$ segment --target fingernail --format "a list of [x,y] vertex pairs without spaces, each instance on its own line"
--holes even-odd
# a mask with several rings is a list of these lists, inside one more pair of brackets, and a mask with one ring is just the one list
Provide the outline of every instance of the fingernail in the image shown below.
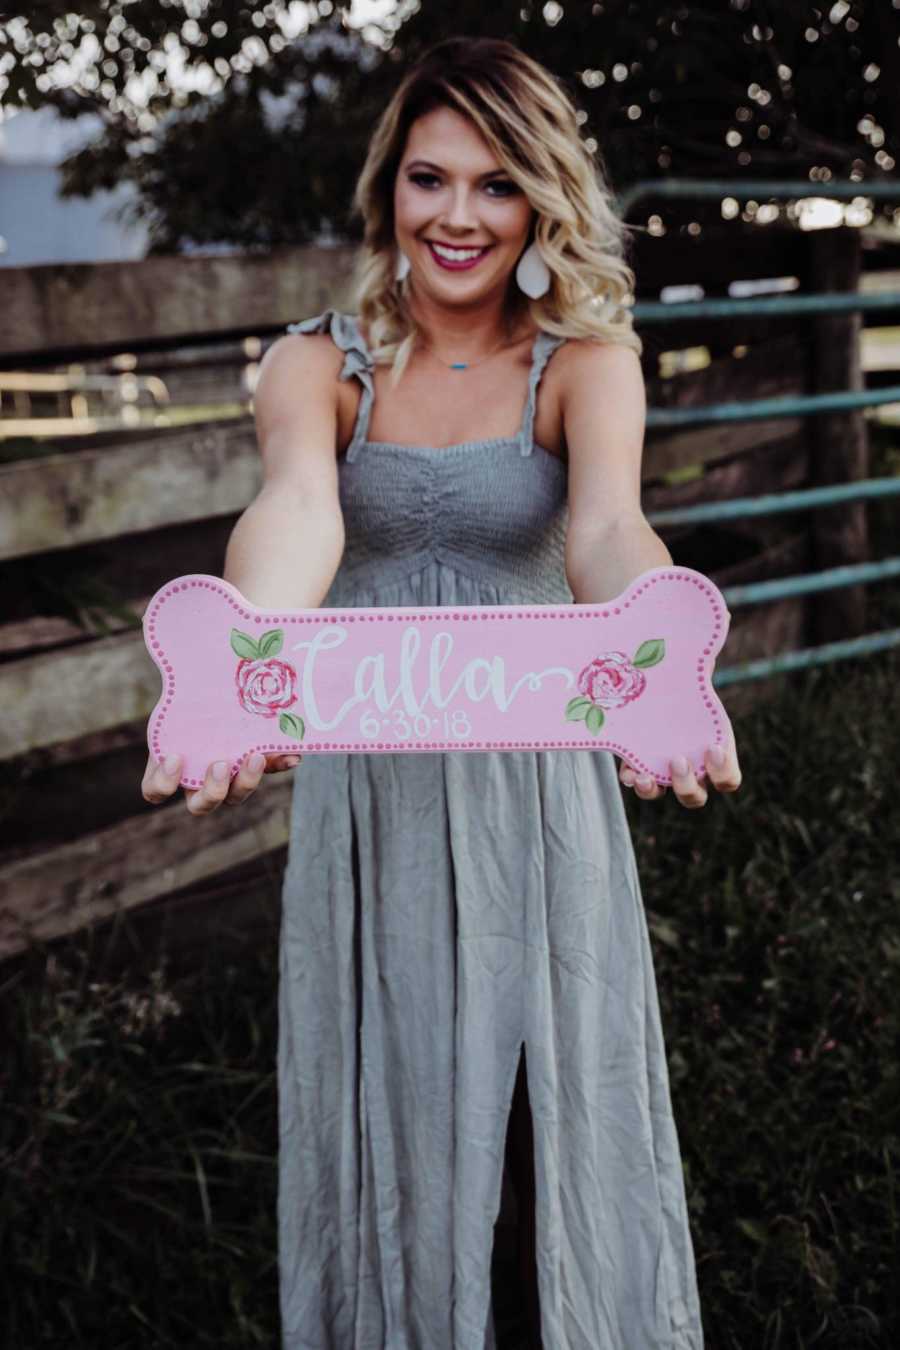
[[300,756],[288,756],[285,761],[286,765],[291,768],[295,767],[299,764],[300,760]]
[[180,763],[180,756],[173,754],[166,756],[163,762],[164,771],[169,774],[173,774],[179,769]]
[[674,775],[681,776],[688,774],[689,767],[687,759],[682,755],[676,755],[671,762],[671,768]]
[[654,780],[650,775],[642,774],[637,777],[637,784],[644,789],[649,789],[653,786]]
[[219,761],[214,763],[213,768],[213,778],[217,781],[222,782],[228,776],[229,768],[226,761]]
[[247,765],[251,772],[256,773],[265,767],[265,755],[260,752],[255,752],[248,758]]
[[633,772],[629,771],[625,771],[622,776],[622,780],[626,786],[633,787],[635,780],[635,776]]
[[717,767],[723,767],[726,757],[724,748],[720,745],[715,745],[710,750],[710,758],[713,764]]

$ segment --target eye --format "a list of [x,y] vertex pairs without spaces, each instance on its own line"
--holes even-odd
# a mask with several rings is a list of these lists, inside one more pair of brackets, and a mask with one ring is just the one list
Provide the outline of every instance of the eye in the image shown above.
[[415,171],[408,175],[409,181],[420,187],[427,188],[438,181],[436,175],[426,171]]
[[[510,180],[506,179],[495,179],[488,182],[486,188],[490,195],[495,195],[504,197],[514,195],[519,191],[518,186]],[[497,189],[496,193],[493,189]]]

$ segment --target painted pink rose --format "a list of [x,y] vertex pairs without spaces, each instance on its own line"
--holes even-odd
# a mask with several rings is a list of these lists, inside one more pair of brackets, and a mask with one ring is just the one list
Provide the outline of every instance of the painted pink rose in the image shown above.
[[239,661],[235,676],[239,699],[243,708],[249,712],[268,717],[273,717],[296,701],[296,673],[289,664],[274,658],[264,659],[243,659]]
[[623,652],[612,651],[594,659],[578,675],[578,691],[596,704],[605,708],[621,707],[638,697],[645,688],[646,678],[642,670],[636,668]]

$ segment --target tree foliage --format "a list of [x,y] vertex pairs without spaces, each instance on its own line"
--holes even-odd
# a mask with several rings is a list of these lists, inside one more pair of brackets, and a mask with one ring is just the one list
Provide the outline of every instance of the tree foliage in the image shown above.
[[241,0],[86,0],[77,15],[52,0],[37,0],[0,30],[0,68],[7,82],[5,106],[54,105],[66,118],[93,111],[103,118],[103,135],[66,161],[65,191],[84,195],[127,179],[137,188],[137,210],[147,223],[156,252],[221,241],[249,247],[308,241],[328,229],[350,238],[359,231],[347,208],[374,121],[404,71],[431,43],[451,34],[506,36],[558,74],[582,110],[584,135],[591,138],[616,187],[658,175],[845,178],[864,180],[893,176],[900,138],[900,0],[834,0],[830,5],[769,0],[597,1],[463,0],[403,0],[380,22],[354,28],[351,0],[274,1],[260,8]]

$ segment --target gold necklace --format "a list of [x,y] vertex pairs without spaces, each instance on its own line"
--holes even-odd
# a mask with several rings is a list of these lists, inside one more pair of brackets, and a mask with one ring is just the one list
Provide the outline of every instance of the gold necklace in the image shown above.
[[466,370],[481,364],[486,361],[504,347],[508,348],[517,345],[525,340],[525,336],[514,340],[508,340],[504,339],[487,353],[474,361],[465,361],[447,362],[437,354],[431,346],[423,341],[424,348],[437,360],[448,369],[455,370]]

